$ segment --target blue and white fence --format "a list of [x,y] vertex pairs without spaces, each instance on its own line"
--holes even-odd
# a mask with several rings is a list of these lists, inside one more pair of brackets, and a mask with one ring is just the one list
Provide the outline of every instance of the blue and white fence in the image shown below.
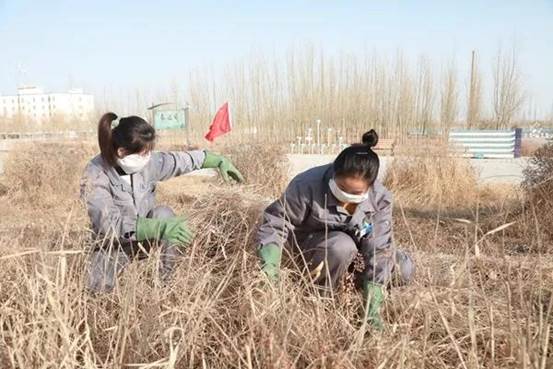
[[461,155],[466,157],[475,158],[516,158],[520,157],[522,129],[514,129],[512,130],[457,130],[449,132],[449,141],[453,149]]

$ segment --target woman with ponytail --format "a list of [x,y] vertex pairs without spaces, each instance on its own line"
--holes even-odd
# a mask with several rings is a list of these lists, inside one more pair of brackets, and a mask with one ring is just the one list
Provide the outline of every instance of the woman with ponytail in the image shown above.
[[112,127],[118,116],[111,112],[103,115],[98,124],[98,140],[101,153],[90,161],[85,170],[81,184],[81,196],[86,204],[94,235],[97,242],[91,256],[87,287],[94,291],[111,291],[114,287],[118,273],[135,257],[145,257],[144,251],[149,252],[152,245],[159,245],[161,249],[159,272],[161,279],[165,280],[170,276],[181,248],[191,244],[193,237],[193,233],[185,218],[178,216],[167,206],[155,206],[156,183],[203,168],[217,168],[225,181],[233,179],[239,182],[243,181],[242,176],[229,160],[222,156],[204,150],[163,152],[153,151],[156,137],[155,129],[143,119],[137,116],[122,117],[116,126]]
[[282,197],[265,209],[263,222],[258,232],[258,252],[263,272],[272,281],[278,280],[282,249],[286,244],[297,250],[315,282],[325,291],[335,289],[359,252],[363,255],[365,265],[361,277],[364,300],[363,317],[378,330],[383,326],[380,314],[380,306],[384,297],[384,289],[392,279],[401,283],[408,283],[413,276],[414,265],[408,254],[394,247],[392,236],[392,195],[377,179],[380,164],[378,155],[371,149],[378,143],[378,135],[372,130],[363,134],[362,143],[349,146],[340,153],[332,164],[316,167],[300,174],[291,181]]

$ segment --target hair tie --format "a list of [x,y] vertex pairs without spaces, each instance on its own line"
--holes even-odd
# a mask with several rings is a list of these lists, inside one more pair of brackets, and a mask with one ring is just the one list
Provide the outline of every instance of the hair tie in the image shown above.
[[111,126],[112,130],[116,128],[119,124],[121,119],[119,116],[118,118],[114,120],[111,122]]

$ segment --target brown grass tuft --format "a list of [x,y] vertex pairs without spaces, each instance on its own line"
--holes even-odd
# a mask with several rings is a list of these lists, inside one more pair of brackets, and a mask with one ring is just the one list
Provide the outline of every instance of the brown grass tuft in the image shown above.
[[553,142],[550,142],[543,146],[536,151],[530,160],[530,165],[524,170],[525,179],[523,186],[526,196],[527,203],[525,212],[529,212],[531,217],[536,219],[535,229],[539,232],[544,234],[549,244],[553,239],[553,231],[552,227],[553,223]]
[[468,201],[477,198],[477,175],[471,166],[469,160],[448,155],[447,150],[441,150],[437,152],[428,152],[423,155],[414,155],[396,156],[387,170],[384,185],[393,192],[396,200],[405,206],[424,208],[449,208],[461,206],[473,206]]
[[250,191],[272,198],[276,198],[281,195],[288,183],[289,179],[289,162],[286,156],[286,151],[284,147],[279,145],[263,144],[247,144],[245,145],[236,145],[227,147],[222,151],[228,155],[236,166],[244,176],[248,185],[251,186]]
[[[191,206],[189,214],[195,225],[197,236],[197,243],[202,245],[203,249],[212,251],[213,255],[218,254],[225,258],[232,254],[246,250],[255,243],[254,238],[262,212],[267,203],[264,199],[256,195],[244,193],[242,188],[223,188],[212,186],[210,193],[199,197]],[[252,248],[252,252],[256,249]]]
[[23,145],[11,151],[6,161],[5,174],[7,191],[12,202],[20,205],[24,203],[37,209],[50,207],[60,202],[67,203],[67,201],[78,199],[79,193],[79,180],[86,164],[95,154],[96,148],[91,145],[84,145],[56,143],[47,143],[43,144],[35,144]]

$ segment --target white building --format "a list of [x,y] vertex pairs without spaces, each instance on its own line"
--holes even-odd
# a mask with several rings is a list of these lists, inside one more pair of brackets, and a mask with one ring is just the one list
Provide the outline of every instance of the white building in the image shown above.
[[41,123],[55,119],[64,119],[76,121],[83,121],[88,119],[94,111],[94,99],[92,95],[83,93],[82,89],[73,89],[63,93],[45,93],[39,88],[32,86],[24,86],[17,89],[17,95],[5,96],[0,95],[0,117],[7,118],[20,118],[30,122]]

